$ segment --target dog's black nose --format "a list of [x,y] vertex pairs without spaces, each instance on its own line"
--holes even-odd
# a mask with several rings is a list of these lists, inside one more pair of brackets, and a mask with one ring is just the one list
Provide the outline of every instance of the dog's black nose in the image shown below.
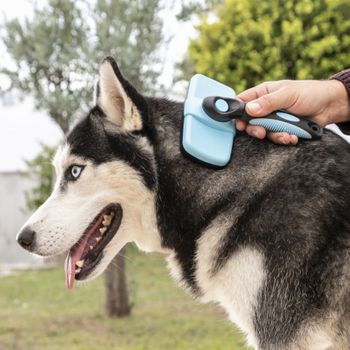
[[32,230],[28,228],[24,228],[18,235],[17,238],[17,242],[24,248],[30,250],[31,246],[33,246],[33,245],[35,238],[35,231]]

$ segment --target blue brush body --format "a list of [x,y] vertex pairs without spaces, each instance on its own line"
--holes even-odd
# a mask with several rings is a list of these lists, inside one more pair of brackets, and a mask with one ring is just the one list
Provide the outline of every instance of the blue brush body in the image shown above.
[[200,74],[196,74],[191,78],[184,106],[184,115],[182,135],[182,147],[186,154],[202,162],[215,167],[223,167],[229,163],[231,157],[234,138],[236,134],[235,121],[220,122],[212,119],[203,109],[202,105],[204,97],[215,95],[231,98],[235,98],[235,93],[233,89],[212,79]]

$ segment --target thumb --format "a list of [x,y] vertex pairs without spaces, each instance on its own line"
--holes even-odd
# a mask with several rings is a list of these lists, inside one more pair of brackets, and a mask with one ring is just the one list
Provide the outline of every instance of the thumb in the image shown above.
[[274,92],[266,94],[257,99],[251,101],[246,104],[246,111],[249,115],[258,117],[261,116],[265,116],[276,110],[282,109],[286,109],[293,104],[293,95],[288,90],[283,88]]

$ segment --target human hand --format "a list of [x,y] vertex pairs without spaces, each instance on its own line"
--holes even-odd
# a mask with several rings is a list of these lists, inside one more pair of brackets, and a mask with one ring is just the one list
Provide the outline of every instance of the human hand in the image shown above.
[[[308,118],[322,126],[333,123],[345,122],[350,120],[350,102],[345,87],[340,81],[332,80],[319,81],[315,80],[282,80],[262,83],[241,93],[237,97],[247,103],[246,106],[246,111],[250,116],[257,117],[263,117],[274,111],[282,109],[294,114]],[[249,135],[262,139],[267,136],[271,141],[281,144],[297,144],[298,137],[284,132],[280,133],[267,132],[263,127],[259,126],[248,125],[240,119],[237,119],[236,126],[238,130],[242,131],[246,130]]]

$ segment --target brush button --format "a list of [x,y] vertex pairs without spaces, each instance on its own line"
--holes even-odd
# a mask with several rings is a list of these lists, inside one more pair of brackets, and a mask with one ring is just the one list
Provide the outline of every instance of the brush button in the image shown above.
[[227,102],[226,101],[222,99],[218,99],[217,101],[216,99],[215,105],[215,109],[216,107],[217,111],[222,112],[227,112],[229,110],[229,106]]

